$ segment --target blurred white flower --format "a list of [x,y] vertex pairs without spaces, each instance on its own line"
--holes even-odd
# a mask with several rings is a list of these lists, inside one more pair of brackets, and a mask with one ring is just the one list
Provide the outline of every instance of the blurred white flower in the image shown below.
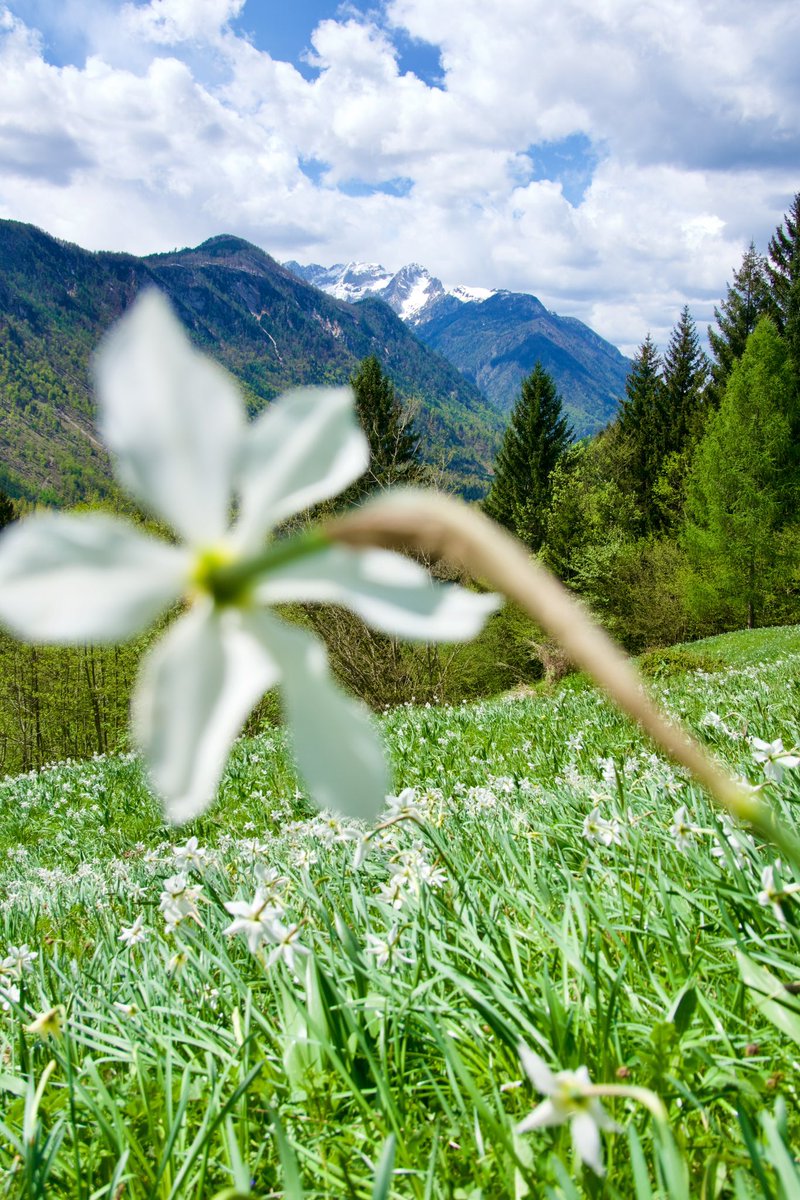
[[144,925],[144,919],[143,914],[139,914],[132,925],[129,927],[122,927],[117,939],[122,941],[128,949],[136,945],[144,941],[147,935],[147,931]]
[[766,777],[776,783],[782,783],[784,771],[788,769],[793,769],[800,765],[800,756],[784,749],[782,739],[779,738],[769,743],[753,736],[750,740],[754,761],[762,764],[762,768]]
[[569,1122],[574,1148],[580,1159],[592,1168],[598,1176],[604,1174],[601,1152],[600,1130],[619,1132],[619,1127],[608,1115],[594,1092],[587,1069],[584,1065],[575,1072],[565,1071],[554,1074],[543,1060],[526,1046],[521,1043],[519,1053],[523,1068],[536,1089],[547,1097],[530,1115],[516,1126],[517,1133],[525,1133],[540,1128]]
[[9,975],[19,980],[24,973],[32,970],[34,962],[38,957],[38,951],[32,951],[26,942],[18,946],[9,945],[7,954],[0,963],[0,975]]
[[688,821],[688,811],[685,805],[681,805],[674,814],[672,824],[669,828],[669,832],[675,843],[676,848],[682,853],[686,853],[696,832],[696,828]]
[[232,742],[253,705],[268,688],[281,683],[299,767],[317,804],[361,817],[375,816],[389,787],[380,743],[365,708],[344,695],[330,677],[323,645],[303,629],[277,620],[266,607],[280,602],[319,601],[345,604],[379,631],[427,641],[468,639],[477,633],[498,599],[435,583],[421,566],[400,554],[378,549],[355,550],[313,533],[268,545],[269,532],[289,517],[339,493],[367,469],[369,447],[357,421],[350,389],[298,390],[285,395],[249,426],[234,382],[221,368],[193,349],[165,300],[155,290],[140,297],[103,343],[96,362],[100,426],[122,484],[149,512],[174,530],[181,544],[160,540],[107,513],[40,514],[12,524],[0,540],[0,617],[16,634],[36,642],[115,642],[136,633],[182,599],[188,605],[143,662],[132,705],[134,734],[171,819],[183,822],[203,811],[213,799]]
[[600,816],[599,808],[595,807],[584,820],[582,832],[585,839],[591,842],[597,842],[608,847],[614,844],[622,844],[622,838],[618,818],[612,818],[610,821]]

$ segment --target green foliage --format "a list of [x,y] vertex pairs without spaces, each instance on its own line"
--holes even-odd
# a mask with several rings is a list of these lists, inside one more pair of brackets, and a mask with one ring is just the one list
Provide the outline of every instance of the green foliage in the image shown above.
[[727,286],[726,297],[714,311],[717,328],[709,326],[708,335],[714,359],[711,368],[711,393],[716,404],[720,402],[734,364],[743,355],[749,335],[754,331],[760,317],[766,314],[769,304],[766,258],[755,251],[755,244],[751,242],[732,283]]
[[698,436],[702,426],[705,391],[709,370],[708,360],[701,348],[695,324],[687,306],[685,306],[670,339],[664,358],[664,402],[666,418],[664,422],[662,448],[664,457],[672,453],[679,453]]
[[[312,814],[301,796],[281,730],[238,742],[215,809],[183,831],[165,828],[134,759],[101,758],[0,782],[0,959],[25,943],[37,955],[19,980],[19,996],[0,1006],[0,1194],[45,1200],[143,1200],[407,1198],[414,1200],[541,1197],[621,1200],[794,1198],[800,1128],[794,1031],[800,1012],[791,984],[799,972],[797,896],[785,896],[782,921],[758,896],[774,854],[746,831],[724,828],[705,795],[585,685],[545,696],[453,707],[403,707],[383,717],[382,729],[396,769],[395,788],[414,787],[420,815],[383,827],[358,870],[353,866],[354,829]],[[743,733],[796,745],[800,628],[736,634],[684,652],[725,661],[726,670],[675,672],[656,690],[734,772],[764,783]],[[519,1136],[514,1128],[542,1099],[521,1071],[517,1045],[523,1039],[557,1071],[586,1067],[594,1083],[656,1087],[668,1111],[668,1128],[660,1129],[640,1104],[617,1098],[603,1101],[623,1132],[602,1135],[607,1176],[597,1179],[574,1158],[568,1123]],[[225,904],[250,899],[270,877],[309,957],[294,970],[224,933],[232,918]],[[209,853],[202,871],[185,868],[201,891],[199,916],[166,933],[158,899],[189,834]],[[432,870],[396,907],[385,899],[386,884],[421,858]],[[610,846],[584,837],[584,819],[595,806],[619,831]],[[62,1035],[48,1040],[25,1028],[52,1005],[64,1005]],[[796,809],[797,780],[767,785],[770,801],[784,820]],[[681,805],[693,832],[680,849],[671,828]],[[119,937],[140,916],[145,940],[129,948]],[[703,723],[712,710],[724,727]]]
[[5,492],[0,491],[0,529],[13,522],[16,518],[16,510],[12,500]]
[[420,440],[414,428],[413,421],[398,401],[392,382],[382,370],[379,360],[373,355],[364,359],[350,381],[355,394],[358,417],[370,445],[370,464],[367,474],[356,486],[360,492],[375,487],[383,488],[395,485],[408,485],[422,482],[424,474],[421,461]]
[[701,671],[707,674],[724,669],[725,663],[723,659],[706,653],[693,653],[680,646],[671,646],[646,652],[638,658],[638,667],[645,677],[657,680],[667,680],[683,676],[692,671]]
[[721,404],[699,446],[688,485],[687,522],[683,537],[693,570],[689,582],[689,603],[700,620],[709,620],[712,614],[728,623],[752,625],[763,618],[766,598],[787,577],[780,532],[795,510],[800,482],[791,451],[791,432],[795,403],[792,374],[786,347],[770,320],[764,317],[750,337],[743,358],[735,364]]
[[653,495],[653,489],[661,471],[665,455],[666,436],[667,400],[665,385],[662,376],[662,361],[649,333],[633,362],[626,384],[626,396],[621,403],[618,420],[620,439],[626,450],[625,474],[629,480],[646,529],[656,525]]
[[120,254],[94,254],[56,240],[31,226],[0,220],[0,439],[4,448],[0,487],[12,496],[54,505],[116,496],[108,458],[95,433],[89,360],[101,337],[144,287],[157,287],[166,293],[194,342],[224,365],[239,381],[252,416],[288,387],[346,384],[362,359],[378,353],[392,377],[401,404],[416,404],[415,425],[426,462],[447,465],[446,483],[470,496],[484,495],[502,421],[477,390],[441,357],[424,347],[386,305],[374,300],[351,306],[320,292],[292,276],[258,248],[233,237],[213,238],[195,249],[143,258]]
[[552,493],[552,477],[558,463],[572,441],[572,430],[563,414],[562,403],[551,377],[538,361],[533,371],[523,382],[520,396],[512,413],[495,466],[495,477],[483,507],[488,515],[514,533],[533,551],[539,550],[544,540],[547,515]]

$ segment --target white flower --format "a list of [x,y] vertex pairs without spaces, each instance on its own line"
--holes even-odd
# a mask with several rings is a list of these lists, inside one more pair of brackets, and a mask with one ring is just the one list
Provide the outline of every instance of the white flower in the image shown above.
[[3,982],[0,979],[0,1010],[7,1012],[11,1010],[12,1005],[18,1004],[20,1000],[20,988],[14,984]]
[[142,914],[139,914],[131,927],[122,927],[118,939],[124,943],[128,949],[144,941],[147,933],[143,923],[144,919]]
[[31,951],[26,942],[18,946],[9,945],[7,954],[0,964],[0,975],[7,974],[19,979],[23,974],[32,970],[33,964],[38,957],[38,951]]
[[276,944],[267,959],[267,967],[271,966],[281,959],[295,975],[299,959],[309,954],[309,950],[296,941],[302,926],[296,924],[286,927],[276,920],[271,923],[269,936]]
[[688,812],[685,805],[681,805],[675,813],[669,831],[675,843],[676,848],[682,853],[686,853],[697,829],[688,822]]
[[240,932],[244,935],[251,953],[256,954],[263,941],[267,939],[276,940],[273,935],[276,925],[276,920],[281,914],[281,910],[272,904],[268,895],[258,890],[251,902],[241,901],[225,902],[224,906],[228,913],[234,917],[233,922],[222,931],[230,937]]
[[576,1072],[564,1071],[554,1074],[543,1060],[522,1043],[518,1049],[524,1070],[535,1087],[547,1097],[536,1109],[517,1126],[518,1133],[569,1122],[575,1150],[581,1160],[586,1163],[599,1175],[604,1175],[599,1130],[619,1131],[619,1127],[607,1114],[593,1091],[587,1068],[583,1065]]
[[[0,540],[0,617],[16,634],[36,642],[113,642],[132,636],[181,599],[188,606],[145,659],[132,705],[134,734],[171,819],[183,822],[203,811],[213,799],[232,741],[262,692],[280,682],[299,767],[317,804],[361,817],[374,816],[389,788],[380,743],[363,707],[344,695],[331,679],[323,646],[305,630],[279,621],[266,608],[273,603],[303,601],[344,603],[379,631],[428,641],[469,639],[478,631],[498,599],[434,583],[423,567],[392,551],[352,549],[314,533],[267,545],[269,532],[289,517],[339,493],[367,469],[369,447],[356,419],[350,389],[293,391],[248,426],[234,382],[218,366],[192,349],[165,300],[155,291],[140,298],[105,341],[96,360],[100,425],[121,482],[148,511],[175,531],[182,544],[158,540],[132,525],[105,513],[39,514],[11,525]],[[232,505],[238,516],[229,526]]]
[[622,844],[622,838],[618,819],[614,818],[610,821],[600,817],[599,807],[595,807],[584,820],[582,832],[585,839],[589,841],[598,842],[608,847],[614,844]]
[[201,873],[208,865],[209,855],[205,848],[200,847],[196,836],[191,836],[183,846],[176,847],[173,852],[176,867],[182,872],[188,869],[194,869]]
[[777,783],[781,783],[785,769],[793,769],[800,765],[800,756],[784,749],[782,739],[779,738],[769,743],[753,736],[750,740],[754,760],[762,764],[764,773],[767,778]]

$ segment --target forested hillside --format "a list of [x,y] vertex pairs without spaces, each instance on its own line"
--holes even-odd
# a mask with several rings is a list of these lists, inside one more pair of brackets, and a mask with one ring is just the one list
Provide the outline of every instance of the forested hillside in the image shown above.
[[258,248],[231,236],[216,237],[195,249],[144,258],[112,253],[91,253],[52,238],[32,226],[0,221],[0,445],[2,452],[1,486],[13,496],[53,503],[78,501],[112,494],[107,457],[94,436],[89,360],[100,338],[142,287],[157,286],[167,294],[196,343],[212,354],[241,381],[250,410],[256,412],[288,386],[346,383],[364,358],[375,355],[391,377],[400,400],[411,408],[427,461],[446,466],[453,483],[469,494],[482,494],[497,445],[500,419],[478,392],[449,363],[423,346],[382,302],[370,299],[356,306],[339,301],[298,280]]

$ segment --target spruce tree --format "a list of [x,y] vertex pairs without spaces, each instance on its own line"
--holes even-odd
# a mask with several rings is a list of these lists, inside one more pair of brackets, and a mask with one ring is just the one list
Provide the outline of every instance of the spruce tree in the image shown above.
[[355,394],[358,417],[369,442],[371,456],[369,471],[365,478],[366,486],[374,485],[385,487],[393,484],[419,482],[425,473],[421,461],[419,437],[397,398],[391,381],[384,373],[376,356],[369,356],[362,361],[356,374],[349,380]]
[[734,366],[719,409],[711,418],[696,452],[688,482],[684,542],[694,570],[688,596],[698,616],[717,627],[753,625],[759,620],[764,597],[775,580],[780,578],[781,528],[792,519],[796,503],[797,483],[789,436],[794,404],[791,372],[786,345],[769,318],[762,318],[748,342],[743,356]]
[[618,419],[620,441],[624,447],[625,473],[647,529],[652,526],[652,490],[662,466],[665,440],[666,402],[661,358],[649,332],[634,360],[626,381],[626,395],[621,404]]
[[13,502],[5,492],[0,491],[0,530],[12,522],[16,519],[16,511]]
[[709,372],[708,359],[701,348],[695,324],[687,305],[683,308],[678,322],[672,333],[664,358],[664,392],[665,414],[663,452],[664,456],[681,453],[700,431],[705,391]]
[[483,504],[484,512],[515,534],[534,552],[539,550],[544,540],[548,508],[551,499],[553,470],[573,440],[573,432],[563,412],[561,400],[553,379],[538,361],[532,373],[523,381],[520,395],[512,413],[495,465],[495,475],[490,491]]
[[716,406],[720,402],[734,363],[743,355],[747,340],[761,317],[768,311],[769,301],[766,259],[756,251],[752,241],[732,282],[727,287],[726,297],[714,311],[717,328],[709,326],[708,335],[714,359],[711,368],[712,383],[710,389],[711,398]]
[[779,331],[787,340],[794,370],[796,388],[800,391],[800,191],[795,196],[791,206],[769,243],[767,269],[770,288],[769,311]]

